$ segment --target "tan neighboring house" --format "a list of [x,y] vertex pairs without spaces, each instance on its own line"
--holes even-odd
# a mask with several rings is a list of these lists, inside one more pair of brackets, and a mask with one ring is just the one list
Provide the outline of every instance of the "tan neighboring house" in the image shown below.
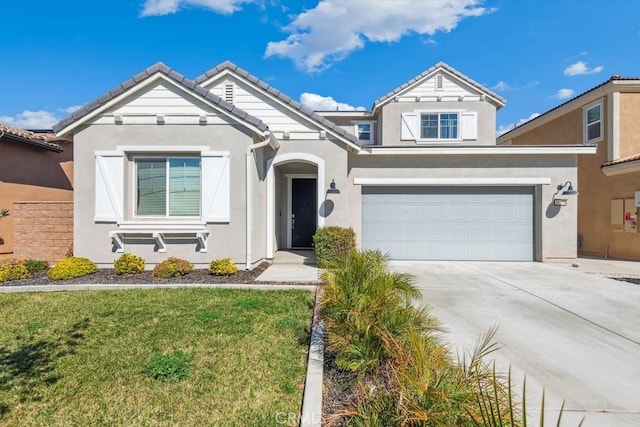
[[72,244],[73,166],[73,150],[71,142],[59,138],[51,132],[38,133],[0,124],[0,209],[8,209],[9,216],[0,217],[0,259],[27,258],[54,262],[64,257]]
[[576,179],[577,155],[595,153],[595,148],[583,145],[507,147],[495,145],[496,111],[506,104],[503,98],[447,64],[439,63],[375,100],[370,111],[313,112],[254,75],[227,61],[192,80],[161,63],[152,65],[52,127],[59,137],[74,138],[74,252],[107,267],[123,252],[134,252],[152,265],[170,256],[185,258],[202,268],[215,258],[228,257],[245,269],[272,258],[277,250],[311,247],[315,228],[327,225],[354,227],[360,248],[382,250],[395,259],[434,260],[497,260],[528,261],[576,257],[577,203],[574,197],[553,215],[546,215],[548,203],[560,183]]
[[578,162],[578,173],[577,188],[580,194],[578,200],[578,251],[581,255],[632,260],[640,260],[640,235],[638,231],[638,207],[640,203],[640,78],[626,78],[615,75],[608,80],[528,122],[500,136],[497,143],[514,146],[544,144],[580,144],[597,146],[596,156],[580,156]]

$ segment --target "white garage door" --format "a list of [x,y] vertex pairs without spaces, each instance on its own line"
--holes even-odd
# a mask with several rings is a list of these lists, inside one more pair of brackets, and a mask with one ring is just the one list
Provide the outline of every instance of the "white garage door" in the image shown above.
[[378,249],[385,253],[389,253],[392,259],[411,260],[491,260],[532,261],[534,254],[534,191],[533,187],[366,187],[362,187],[362,248],[367,249]]

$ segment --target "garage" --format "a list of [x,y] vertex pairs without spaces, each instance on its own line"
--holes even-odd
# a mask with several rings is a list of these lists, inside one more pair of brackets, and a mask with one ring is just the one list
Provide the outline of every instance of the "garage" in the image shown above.
[[367,249],[378,249],[398,260],[467,260],[490,261],[532,261],[534,257],[534,187],[414,187],[392,186],[362,186],[362,248]]

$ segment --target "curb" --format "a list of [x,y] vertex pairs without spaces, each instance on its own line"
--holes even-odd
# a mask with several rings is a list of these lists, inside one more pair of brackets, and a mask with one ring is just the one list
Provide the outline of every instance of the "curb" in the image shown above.
[[261,290],[303,290],[314,291],[318,287],[314,284],[304,285],[287,285],[265,284],[70,284],[68,285],[43,285],[21,286],[0,286],[0,293],[40,292],[75,291],[98,290],[120,290],[143,289],[166,289],[189,288],[207,288]]
[[321,427],[323,408],[322,404],[323,392],[324,341],[324,326],[319,317],[319,309],[320,293],[318,289],[315,296],[314,312],[313,317],[306,377],[302,408],[299,427]]

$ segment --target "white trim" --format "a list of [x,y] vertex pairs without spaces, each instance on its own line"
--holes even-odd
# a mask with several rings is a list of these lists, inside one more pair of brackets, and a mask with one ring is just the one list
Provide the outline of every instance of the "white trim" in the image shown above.
[[354,178],[354,185],[387,186],[478,186],[482,185],[495,186],[512,186],[535,185],[551,185],[551,178],[525,177],[522,178]]
[[601,168],[602,172],[607,176],[612,176],[636,172],[640,172],[640,160],[633,161],[605,166]]
[[[596,101],[586,105],[583,108],[583,142],[586,144],[591,144],[599,142],[604,139],[604,115],[605,115],[603,99],[601,98]],[[587,117],[588,111],[599,106],[600,108],[600,117],[598,121],[600,128],[600,136],[591,140],[588,139],[588,128]]]
[[136,84],[98,108],[71,123],[56,134],[59,136],[64,136],[82,124],[96,117],[126,99],[133,94],[155,83],[160,80],[198,99],[212,109],[238,123],[241,122],[246,127],[259,135],[265,135],[265,133],[250,123],[238,117],[232,115],[226,110],[221,108],[193,90],[188,89],[160,73],[157,73],[141,82]]
[[422,154],[435,155],[525,155],[552,155],[575,154],[595,154],[597,150],[596,146],[589,145],[571,146],[483,146],[429,147],[422,146],[418,147],[401,147],[395,148],[365,147],[357,155],[418,155]]
[[[352,120],[351,122],[354,127],[354,134],[362,144],[374,144],[376,140],[375,129],[376,131],[376,125],[377,121],[373,120]],[[360,139],[358,132],[358,125],[370,125],[369,135],[369,139]]]
[[221,155],[228,152],[208,152],[209,146],[192,146],[172,145],[168,146],[150,145],[143,145],[137,146],[128,145],[126,146],[117,146],[116,149],[122,152],[133,153],[145,152],[152,153],[171,153],[175,152],[184,153],[188,152],[193,153],[199,153],[204,156],[204,152],[213,153],[208,155],[214,155],[217,153]]
[[613,92],[608,95],[607,102],[607,107],[608,113],[607,117],[608,121],[607,126],[607,149],[608,161],[616,160],[620,158],[620,92]]
[[[292,220],[293,222],[292,214],[292,179],[317,179],[317,174],[312,174],[294,173],[292,174],[285,174],[287,181],[287,218],[286,216],[287,224],[287,248],[293,248],[292,243]],[[316,209],[319,210],[319,205]]]
[[273,259],[275,251],[275,243],[274,239],[276,218],[275,213],[275,208],[276,204],[275,197],[275,184],[274,169],[276,165],[293,162],[300,162],[314,164],[317,168],[317,195],[318,199],[317,206],[317,227],[322,227],[325,223],[325,218],[320,215],[320,208],[324,202],[325,190],[325,164],[324,159],[307,153],[287,153],[267,160],[267,176],[266,180],[267,188],[267,212],[266,216],[267,220],[266,228],[267,232],[266,241],[266,250],[267,258]]

